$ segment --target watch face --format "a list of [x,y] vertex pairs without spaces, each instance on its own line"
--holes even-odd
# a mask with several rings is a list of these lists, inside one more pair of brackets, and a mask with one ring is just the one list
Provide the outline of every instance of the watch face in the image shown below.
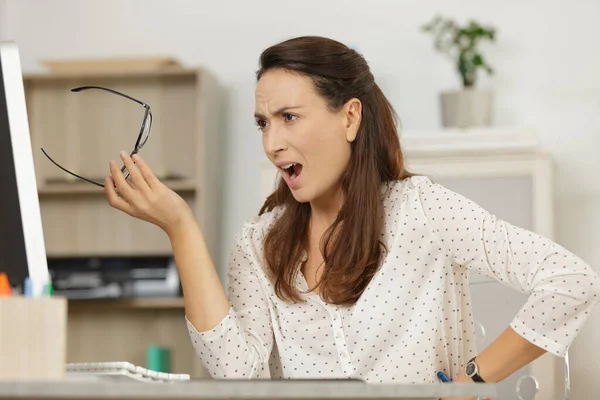
[[476,368],[475,369],[475,364],[471,362],[466,365],[466,372],[467,376],[471,377],[475,372]]

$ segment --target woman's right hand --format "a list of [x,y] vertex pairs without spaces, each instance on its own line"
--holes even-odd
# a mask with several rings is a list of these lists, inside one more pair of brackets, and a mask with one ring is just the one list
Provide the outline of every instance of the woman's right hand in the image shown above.
[[119,165],[112,160],[110,164],[110,176],[105,179],[105,194],[111,206],[139,219],[144,220],[156,225],[166,232],[170,240],[183,291],[186,316],[196,329],[204,332],[213,328],[228,315],[230,307],[228,298],[210,255],[200,228],[190,208],[182,198],[162,183],[158,179],[140,156],[136,154],[133,159],[126,153],[121,152],[120,156],[129,172],[131,181],[126,180]]
[[186,202],[176,193],[164,185],[155,175],[139,154],[134,155],[132,159],[127,152],[121,152],[120,156],[130,175],[131,182],[127,181],[116,161],[110,161],[110,175],[105,180],[105,192],[108,202],[111,206],[139,219],[155,224],[169,235],[184,223],[194,219],[193,213]]

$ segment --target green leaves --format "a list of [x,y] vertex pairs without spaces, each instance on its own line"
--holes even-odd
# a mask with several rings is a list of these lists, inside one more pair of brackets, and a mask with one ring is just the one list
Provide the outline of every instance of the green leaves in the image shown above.
[[452,20],[439,16],[435,16],[431,22],[425,24],[421,27],[422,31],[433,35],[433,43],[436,50],[449,57],[456,66],[458,72],[461,76],[464,87],[470,87],[475,85],[478,69],[482,68],[489,74],[494,74],[493,68],[487,64],[477,48],[480,41],[484,39],[492,41],[495,41],[496,29],[492,27],[486,27],[472,20],[464,27],[460,26]]

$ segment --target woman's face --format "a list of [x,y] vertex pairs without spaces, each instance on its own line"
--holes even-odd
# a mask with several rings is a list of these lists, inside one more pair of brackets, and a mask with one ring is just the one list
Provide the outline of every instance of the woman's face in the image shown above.
[[281,69],[274,69],[265,73],[258,82],[255,93],[255,116],[256,122],[262,132],[263,146],[267,156],[279,170],[298,202],[315,202],[327,196],[336,196],[341,184],[341,178],[349,162],[351,151],[351,143],[354,139],[360,123],[360,101],[352,99],[338,111],[333,112],[328,108],[324,99],[315,91],[312,80],[308,77]]

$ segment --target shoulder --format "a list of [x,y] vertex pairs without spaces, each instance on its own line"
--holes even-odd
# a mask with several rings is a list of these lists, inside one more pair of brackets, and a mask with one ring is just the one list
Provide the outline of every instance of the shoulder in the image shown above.
[[244,223],[242,228],[255,231],[260,231],[266,233],[272,226],[282,215],[285,209],[285,206],[278,206],[269,211],[259,215],[247,219]]
[[245,221],[244,222],[240,230],[239,229],[235,236],[235,241],[239,244],[245,243],[245,247],[251,246],[249,247],[261,248],[264,238],[277,220],[280,218],[284,211],[284,206],[278,206],[273,209],[260,215],[253,216]]
[[436,182],[425,176],[413,176],[405,179],[389,182],[384,185],[383,198],[384,205],[386,209],[395,209],[404,208],[405,213],[415,212],[427,214],[432,211],[450,213],[467,206],[470,209],[476,209],[480,207],[468,198]]
[[431,192],[437,190],[444,190],[444,188],[439,185],[433,183],[430,178],[423,176],[414,176],[403,179],[391,181],[384,183],[382,189],[383,200],[387,202],[391,201],[394,202],[405,200],[408,196]]

